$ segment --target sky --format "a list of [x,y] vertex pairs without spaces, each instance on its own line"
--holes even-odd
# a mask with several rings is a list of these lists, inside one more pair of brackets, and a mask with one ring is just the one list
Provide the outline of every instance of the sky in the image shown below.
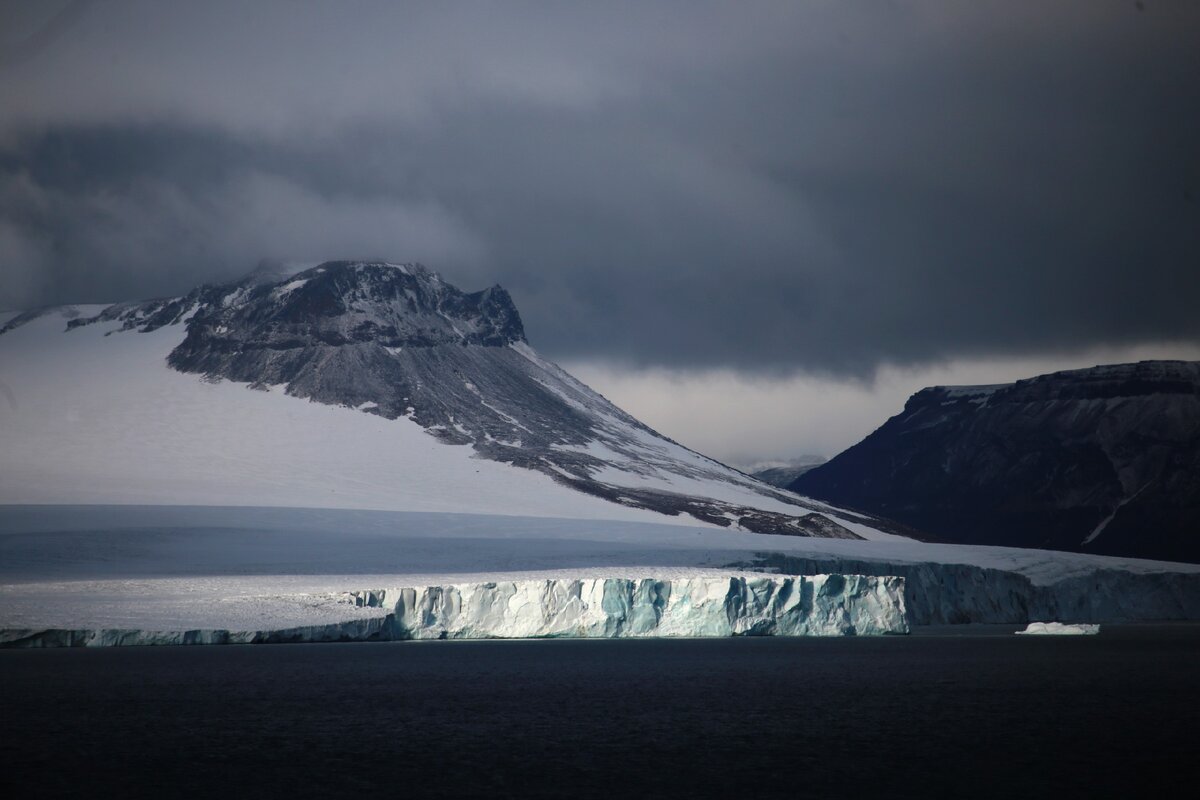
[[900,410],[907,395],[924,385],[1005,381],[1049,371],[1140,358],[1200,358],[1200,6],[1187,1],[971,2],[310,3],[0,2],[0,309],[163,296],[243,274],[264,259],[421,261],[467,291],[499,283],[513,293],[532,344],[664,434],[737,464],[840,451]]

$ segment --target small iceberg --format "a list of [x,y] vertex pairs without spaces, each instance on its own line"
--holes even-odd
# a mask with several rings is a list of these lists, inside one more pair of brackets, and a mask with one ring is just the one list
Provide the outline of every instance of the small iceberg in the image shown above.
[[1016,631],[1017,634],[1040,635],[1094,635],[1099,633],[1100,624],[1069,624],[1058,622],[1031,622],[1024,630]]

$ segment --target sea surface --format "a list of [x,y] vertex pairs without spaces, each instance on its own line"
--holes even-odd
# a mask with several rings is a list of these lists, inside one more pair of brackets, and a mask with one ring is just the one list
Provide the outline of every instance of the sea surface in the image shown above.
[[987,629],[928,629],[903,638],[448,642],[0,651],[0,796],[249,797],[921,797],[1132,797],[1165,785],[1173,796],[1193,796],[1200,776],[1200,625],[1107,626],[1095,637],[1022,637]]

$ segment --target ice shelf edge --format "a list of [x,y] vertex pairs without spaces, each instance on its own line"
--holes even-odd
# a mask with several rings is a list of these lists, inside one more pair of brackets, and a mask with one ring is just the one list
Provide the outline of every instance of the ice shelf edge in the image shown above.
[[183,630],[145,630],[122,628],[84,628],[0,629],[0,647],[55,647],[368,641],[394,641],[416,639],[634,638],[690,638],[744,636],[826,636],[908,634],[903,577],[829,574],[806,576],[733,576],[672,579],[624,578],[520,580],[373,589],[343,593],[345,601],[357,607],[378,608],[381,615],[325,624],[246,630],[211,628]]

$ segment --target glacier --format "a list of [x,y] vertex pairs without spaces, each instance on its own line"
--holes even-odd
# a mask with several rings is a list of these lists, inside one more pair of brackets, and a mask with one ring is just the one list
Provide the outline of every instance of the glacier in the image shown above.
[[745,635],[808,636],[908,633],[902,578],[832,574],[811,576],[728,576],[673,579],[627,578],[505,581],[370,592],[357,598],[364,604],[391,608],[400,638],[428,639],[489,638],[528,638],[719,637]]
[[741,566],[799,574],[837,570],[864,574],[901,576],[906,580],[906,605],[912,625],[982,624],[1009,624],[1043,620],[1089,623],[1182,620],[1200,620],[1200,574],[1197,565],[1147,561],[1011,548],[959,545],[926,545],[918,543],[904,548],[871,547],[871,556],[811,552],[807,554],[765,553]]
[[[972,623],[1024,625],[1032,621],[1103,623],[1200,619],[1200,565],[1021,549],[892,541],[859,541],[764,535],[674,524],[496,515],[288,508],[142,506],[0,506],[0,627],[10,639],[37,637],[69,643],[111,640],[314,641],[404,638],[385,618],[398,610],[399,589],[532,581],[659,580],[680,588],[686,580],[831,575],[899,578],[908,626]],[[674,612],[658,635],[672,631]],[[448,637],[455,628],[441,618]]]
[[902,578],[831,574],[811,576],[722,576],[673,579],[619,578],[518,580],[365,590],[346,593],[339,599],[357,609],[379,609],[383,614],[324,624],[265,630],[200,629],[168,631],[111,628],[91,629],[0,629],[0,647],[107,646],[453,639],[810,636],[908,634]]

